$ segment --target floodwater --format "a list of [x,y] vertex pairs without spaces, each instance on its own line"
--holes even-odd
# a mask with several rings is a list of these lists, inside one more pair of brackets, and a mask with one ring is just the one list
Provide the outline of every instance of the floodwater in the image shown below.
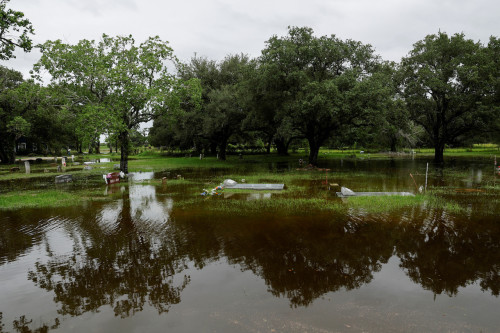
[[[455,200],[468,207],[467,214],[455,215],[441,209],[421,207],[390,214],[373,215],[355,212],[335,215],[322,213],[282,217],[262,212],[253,216],[237,217],[178,207],[175,203],[201,190],[209,179],[221,179],[225,170],[176,170],[169,173],[137,173],[131,175],[128,185],[100,186],[114,197],[112,201],[91,203],[71,208],[0,211],[0,332],[60,331],[65,332],[448,332],[498,332],[500,325],[500,226],[498,193],[466,191],[497,186],[489,161],[460,161],[442,170],[432,168],[428,186],[449,186],[457,189]],[[331,170],[328,175],[318,172],[318,176],[357,190],[392,191],[411,190],[414,185],[410,172],[418,184],[422,184],[425,173],[425,161],[398,160],[370,161],[339,161],[327,165]],[[273,193],[236,194],[226,193],[219,197],[199,200],[272,200]],[[173,177],[178,174],[188,179],[199,179],[200,184],[175,185],[147,182],[152,178]],[[264,167],[274,172],[288,172],[296,169],[295,165],[279,164]],[[318,191],[319,181],[310,183]],[[260,169],[247,166],[246,172]]]

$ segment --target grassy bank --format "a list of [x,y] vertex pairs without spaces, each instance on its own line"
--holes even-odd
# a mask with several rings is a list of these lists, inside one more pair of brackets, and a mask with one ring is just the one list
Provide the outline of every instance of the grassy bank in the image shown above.
[[15,191],[9,192],[0,196],[0,210],[5,209],[39,208],[52,207],[63,207],[76,206],[88,201],[95,201],[110,200],[111,197],[104,196],[100,190],[90,190],[74,191],[74,192],[49,189],[51,190],[41,190]]

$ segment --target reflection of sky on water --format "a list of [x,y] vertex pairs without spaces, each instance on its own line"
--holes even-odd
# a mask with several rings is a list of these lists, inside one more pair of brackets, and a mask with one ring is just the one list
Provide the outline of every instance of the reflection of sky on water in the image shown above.
[[139,181],[150,180],[154,178],[154,172],[133,172],[128,174],[128,178],[132,180],[133,181]]
[[130,209],[130,213],[136,224],[137,223],[146,223],[150,227],[154,226],[159,227],[164,225],[169,219],[173,205],[173,201],[170,197],[161,202],[157,200],[155,186],[149,185],[132,185],[129,187]]
[[257,200],[266,199],[270,199],[272,195],[272,193],[251,193],[247,196],[246,200],[248,201]]
[[[152,185],[130,185],[128,189],[128,197],[123,198],[105,205],[97,215],[97,222],[105,233],[112,233],[120,222],[120,215],[130,216],[136,227],[142,226],[148,230],[152,229],[156,230],[165,228],[165,223],[168,222],[173,206],[173,200],[169,198],[159,201],[156,195],[156,188]],[[124,200],[128,200],[129,205],[124,205]],[[129,209],[129,212],[123,212],[124,209]]]
[[123,200],[118,200],[105,205],[96,216],[96,220],[101,229],[105,234],[109,234],[113,233],[119,222],[118,220],[121,212],[123,208]]
[[250,201],[257,200],[271,199],[272,195],[273,194],[268,192],[264,193],[242,193],[228,192],[224,192],[223,195],[224,199],[228,199],[230,198],[234,199]]

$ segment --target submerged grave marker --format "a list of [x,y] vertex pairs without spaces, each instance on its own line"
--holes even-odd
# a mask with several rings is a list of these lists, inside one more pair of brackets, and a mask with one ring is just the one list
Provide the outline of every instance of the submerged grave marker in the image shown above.
[[107,175],[103,175],[104,181],[105,179],[106,184],[111,184],[120,183],[121,177],[121,172],[114,172],[112,173],[108,173]]
[[227,189],[236,189],[257,190],[283,190],[284,188],[284,184],[249,184],[245,183],[245,184],[238,183],[232,180],[228,179],[227,179],[223,182],[222,186]]
[[336,195],[341,198],[357,197],[364,196],[416,196],[412,193],[408,192],[355,192],[345,187],[341,187],[341,192],[336,192]]
[[73,179],[72,176],[73,175],[67,174],[63,175],[60,175],[55,177],[55,183],[57,184],[61,183],[65,183],[72,182]]

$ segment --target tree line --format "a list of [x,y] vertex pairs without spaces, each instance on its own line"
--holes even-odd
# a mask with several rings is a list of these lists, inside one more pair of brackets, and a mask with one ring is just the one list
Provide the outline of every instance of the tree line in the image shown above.
[[[244,54],[228,55],[220,61],[195,56],[186,64],[176,58],[169,44],[158,37],[152,37],[139,44],[130,36],[102,36],[101,41],[83,40],[71,45],[56,39],[37,46],[42,55],[33,68],[31,78],[25,81],[18,71],[0,66],[0,158],[3,163],[12,163],[15,159],[17,141],[23,137],[43,154],[55,153],[65,146],[79,151],[99,149],[99,138],[104,134],[112,147],[120,148],[122,171],[127,172],[131,142],[141,138],[140,125],[153,120],[147,141],[153,145],[217,155],[225,160],[229,144],[263,147],[268,153],[274,146],[279,154],[287,154],[292,142],[307,142],[310,163],[316,165],[320,146],[342,147],[356,144],[395,151],[400,147],[431,146],[435,148],[435,162],[442,162],[445,145],[468,144],[475,141],[500,142],[500,43],[497,37],[492,36],[486,45],[467,39],[464,34],[448,35],[442,32],[428,36],[414,44],[409,54],[398,63],[386,61],[376,54],[371,45],[352,40],[342,40],[334,35],[317,37],[309,27],[289,27],[287,36],[271,36],[258,58],[251,58]],[[7,0],[0,2],[0,57],[5,60],[11,58],[16,47],[30,52],[32,46],[29,36],[35,32],[23,14],[6,8]]]

